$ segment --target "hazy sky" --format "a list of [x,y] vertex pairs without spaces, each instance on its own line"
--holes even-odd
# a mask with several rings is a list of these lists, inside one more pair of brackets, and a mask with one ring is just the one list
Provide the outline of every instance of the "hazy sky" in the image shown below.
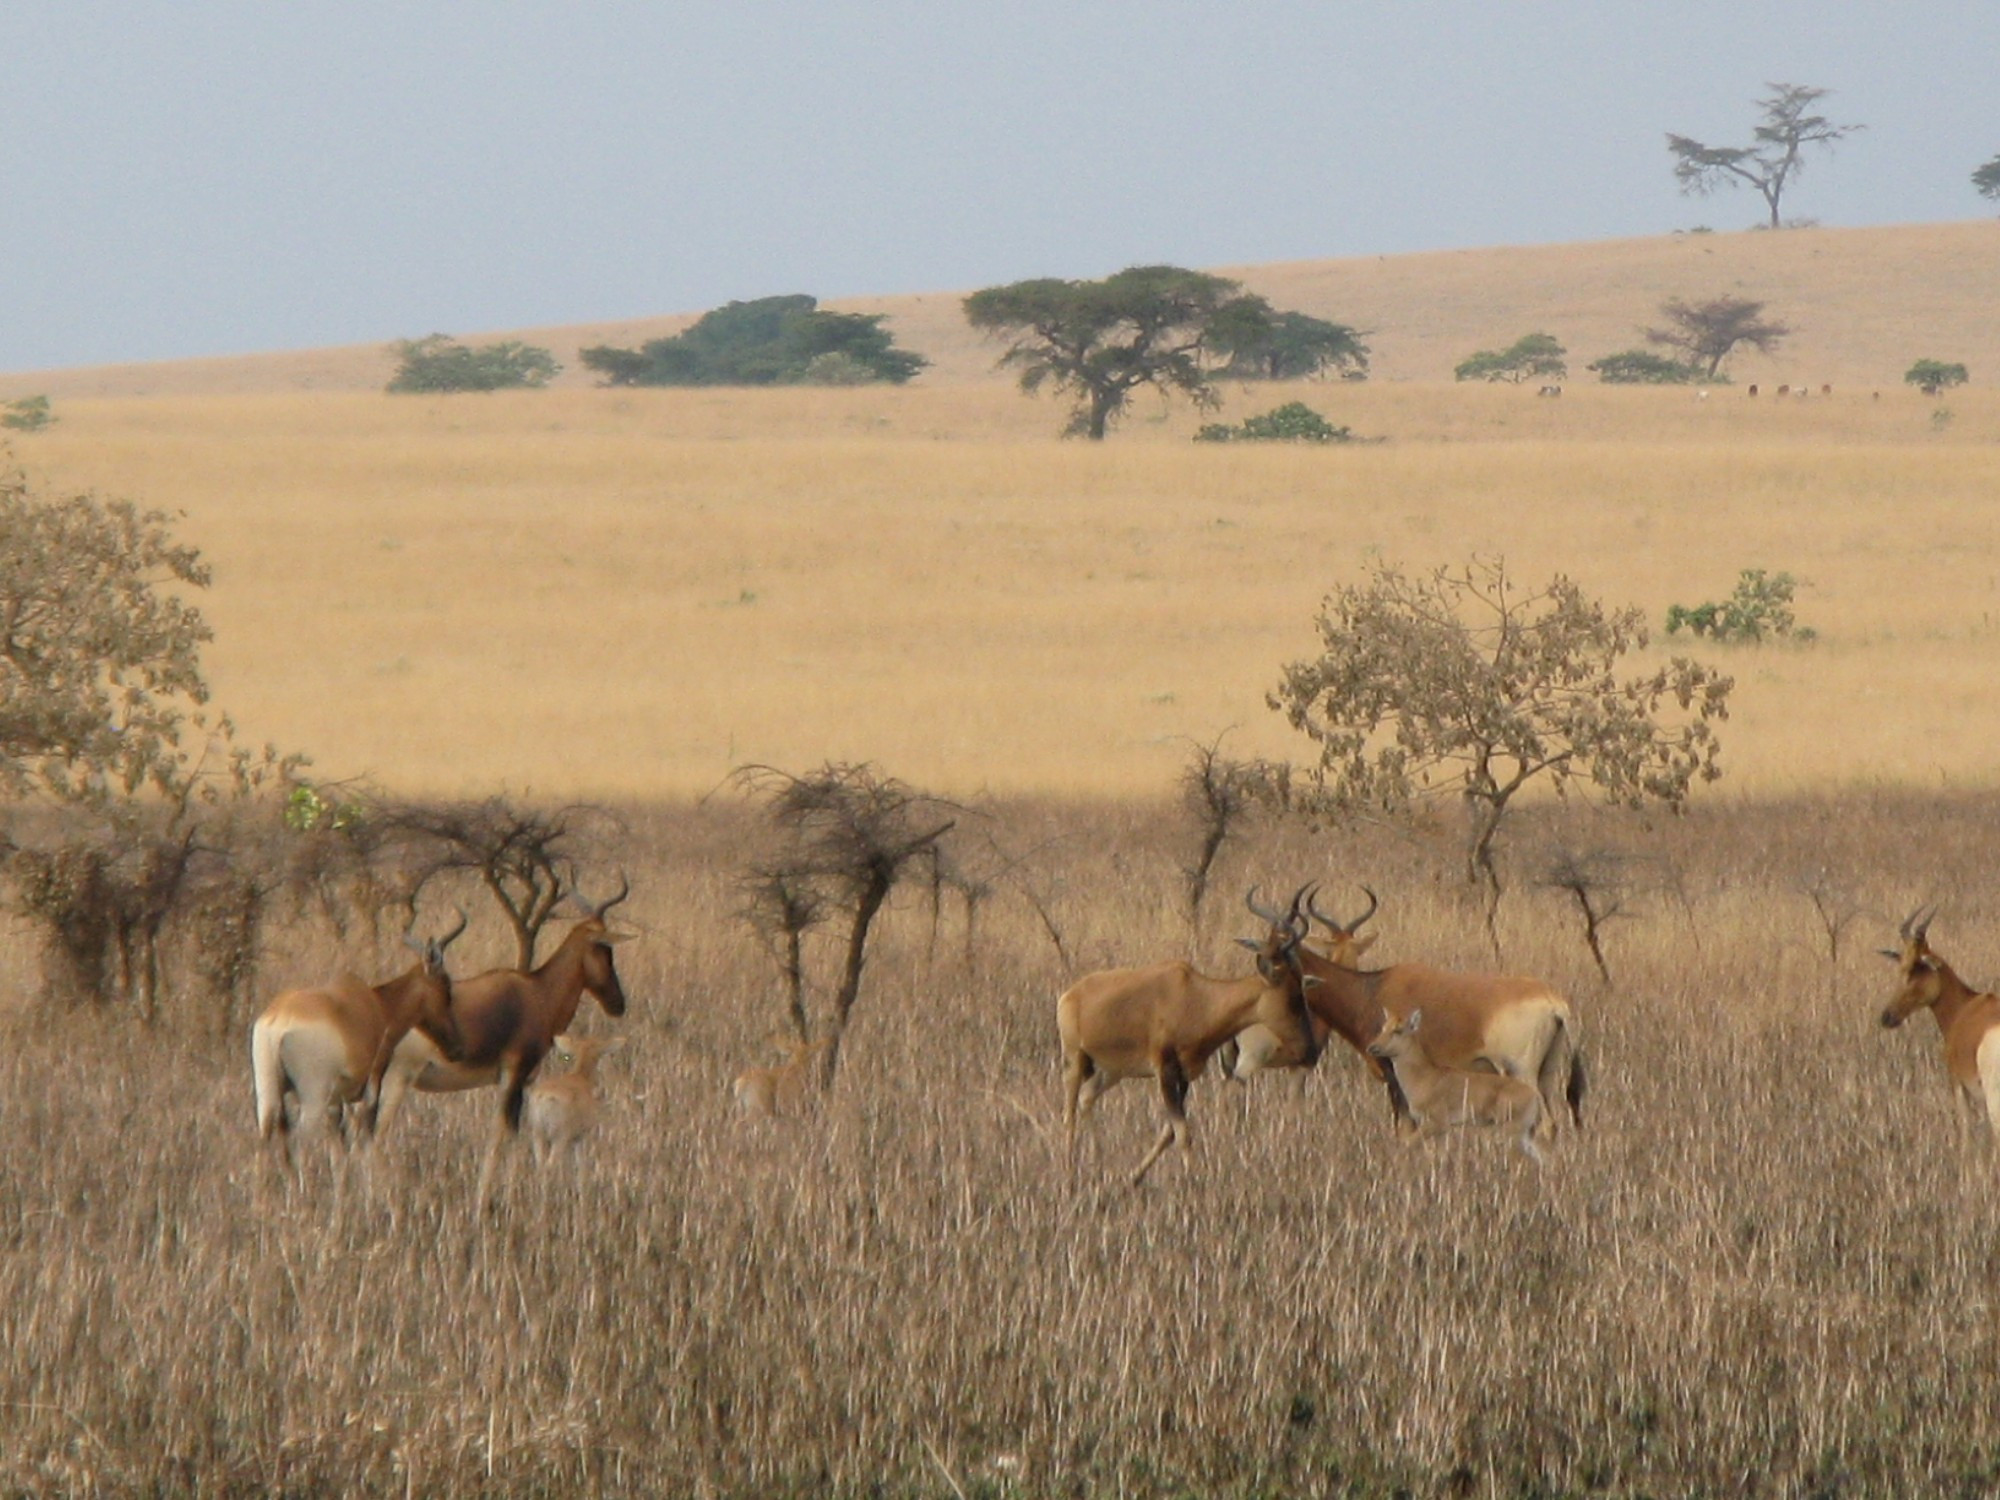
[[1033,275],[1093,276],[1145,261],[1202,266],[1750,226],[1763,208],[1749,189],[1702,201],[1678,195],[1663,133],[1745,145],[1767,80],[1832,88],[1825,112],[1870,128],[1812,164],[1785,206],[1831,226],[1968,219],[1992,210],[1967,183],[1971,169],[2000,152],[2000,3],[1710,0],[894,0],[629,0],[7,0],[0,8],[0,370],[264,350],[662,314],[780,292],[840,295],[962,289]]

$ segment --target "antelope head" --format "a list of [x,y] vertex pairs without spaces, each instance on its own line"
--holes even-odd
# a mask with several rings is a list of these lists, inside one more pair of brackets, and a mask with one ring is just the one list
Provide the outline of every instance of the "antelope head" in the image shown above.
[[451,1059],[458,1057],[462,1050],[460,1035],[451,1004],[451,982],[445,966],[445,955],[450,945],[467,929],[469,918],[461,906],[457,925],[442,937],[420,940],[415,935],[414,922],[401,941],[420,955],[420,965],[413,975],[417,990],[415,1011],[412,1023],[432,1037]]
[[1941,995],[1940,960],[1927,943],[1927,932],[1936,910],[1920,907],[1903,920],[1897,932],[1903,943],[1900,949],[1884,949],[1880,952],[1898,965],[1901,987],[1880,1016],[1881,1025],[1888,1028],[1898,1027],[1916,1011],[1936,1004]]
[[1421,1009],[1411,1011],[1408,1017],[1399,1022],[1393,1014],[1386,1014],[1381,1028],[1374,1040],[1369,1043],[1367,1050],[1370,1056],[1386,1062],[1402,1056],[1412,1048],[1422,1015]]
[[1306,992],[1321,982],[1304,971],[1300,949],[1308,927],[1300,909],[1312,886],[1301,886],[1284,914],[1258,903],[1256,886],[1246,894],[1246,907],[1268,925],[1263,939],[1237,938],[1239,944],[1255,953],[1258,975],[1270,989],[1285,995],[1287,1012],[1282,1021],[1304,1040],[1289,1050],[1285,1059],[1315,1067],[1320,1049],[1306,1001]]
[[618,1017],[626,1013],[627,1003],[614,965],[612,946],[631,937],[631,933],[612,930],[604,920],[606,912],[629,897],[629,880],[622,871],[620,890],[604,901],[594,902],[584,895],[572,870],[568,898],[583,914],[572,935],[580,933],[584,936],[583,969],[584,988],[596,998],[607,1014]]
[[1359,936],[1359,929],[1373,916],[1379,905],[1379,899],[1372,889],[1364,885],[1360,888],[1367,894],[1369,903],[1365,911],[1350,921],[1344,921],[1321,910],[1316,904],[1316,887],[1308,892],[1306,899],[1306,909],[1312,918],[1327,930],[1328,937],[1328,959],[1343,968],[1358,968],[1361,957],[1374,942],[1377,935]]

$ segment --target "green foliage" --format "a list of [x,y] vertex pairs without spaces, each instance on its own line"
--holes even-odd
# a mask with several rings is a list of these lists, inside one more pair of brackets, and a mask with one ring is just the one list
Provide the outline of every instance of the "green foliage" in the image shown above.
[[1350,428],[1333,424],[1302,402],[1290,402],[1259,416],[1252,416],[1239,425],[1206,424],[1196,434],[1194,440],[1200,442],[1267,441],[1322,443],[1348,443],[1356,440]]
[[284,802],[281,816],[284,827],[295,833],[326,831],[345,833],[358,829],[366,818],[366,808],[359,801],[339,799],[309,780],[298,778],[294,783]]
[[51,411],[49,399],[45,394],[16,399],[0,407],[0,428],[30,432],[44,430],[56,420]]
[[1996,156],[1976,169],[1971,175],[1971,180],[1976,189],[1981,195],[1994,199],[2000,199],[2000,154]]
[[1755,644],[1770,638],[1785,638],[1805,642],[1817,638],[1814,629],[1798,626],[1792,606],[1798,582],[1789,572],[1770,573],[1763,569],[1743,569],[1732,596],[1719,603],[1711,602],[1692,607],[1671,605],[1666,616],[1666,632],[1672,636],[1686,628],[1691,634],[1733,644]]
[[1969,378],[1967,367],[1962,363],[1948,363],[1930,359],[1919,359],[1907,370],[1903,378],[1906,383],[1916,386],[1926,395],[1936,395],[1947,389],[1965,384]]
[[1602,382],[1615,384],[1687,384],[1702,379],[1701,372],[1681,362],[1641,349],[1633,349],[1607,355],[1587,365],[1587,369],[1598,374]]
[[513,388],[539,388],[545,386],[562,368],[548,350],[512,340],[474,348],[439,332],[417,340],[401,340],[391,346],[399,359],[398,369],[386,388],[391,393],[442,393],[481,392]]
[[1261,297],[1243,296],[1225,304],[1210,323],[1206,343],[1210,353],[1224,361],[1218,373],[1234,379],[1298,380],[1336,372],[1348,380],[1367,378],[1369,349],[1354,328],[1293,311],[1277,312]]
[[1609,609],[1560,575],[1538,590],[1521,590],[1499,561],[1479,561],[1414,576],[1380,563],[1362,583],[1341,586],[1327,596],[1317,619],[1321,654],[1288,665],[1268,704],[1316,743],[1320,757],[1311,774],[1323,798],[1333,806],[1373,805],[1394,812],[1431,797],[1457,797],[1470,812],[1466,874],[1498,891],[1491,846],[1510,801],[1522,787],[1537,780],[1561,792],[1581,778],[1618,804],[1684,806],[1693,782],[1719,776],[1714,720],[1724,719],[1733,679],[1685,658],[1620,681],[1620,659],[1648,644],[1643,615],[1637,608]]
[[1506,349],[1477,351],[1454,368],[1455,380],[1505,381],[1519,384],[1531,379],[1560,381],[1567,375],[1566,348],[1553,336],[1539,332],[1525,335]]
[[1698,372],[1698,379],[1718,380],[1722,362],[1740,345],[1746,344],[1769,355],[1791,331],[1788,325],[1762,318],[1764,302],[1724,295],[1693,303],[1680,298],[1671,298],[1659,306],[1667,325],[1643,330],[1648,343],[1676,351],[1681,362]]
[[682,334],[649,342],[634,351],[599,345],[580,351],[581,362],[615,386],[757,386],[806,383],[821,384],[906,383],[930,363],[925,357],[896,347],[882,315],[841,314],[820,310],[814,296],[797,294],[728,303],[705,314]]
[[1064,435],[1101,440],[1141,386],[1183,394],[1199,408],[1213,407],[1216,398],[1203,361],[1211,331],[1221,321],[1235,331],[1229,336],[1240,341],[1257,322],[1262,299],[1247,297],[1233,280],[1171,266],[1133,267],[1096,282],[1040,278],[984,289],[964,299],[964,311],[972,327],[1009,343],[998,364],[1020,370],[1020,389],[1032,395],[1047,386],[1076,398]]

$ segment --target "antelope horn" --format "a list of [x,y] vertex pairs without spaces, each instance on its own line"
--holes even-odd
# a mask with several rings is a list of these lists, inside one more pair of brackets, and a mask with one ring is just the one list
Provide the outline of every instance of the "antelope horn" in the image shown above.
[[1273,927],[1289,925],[1286,918],[1274,910],[1262,906],[1257,899],[1258,886],[1252,886],[1246,896],[1246,906],[1253,914]]
[[601,919],[607,911],[627,898],[630,889],[628,875],[621,869],[621,886],[617,893],[601,903],[593,903],[582,892],[579,880],[572,869],[568,895],[570,900],[590,917]]
[[1366,911],[1347,925],[1346,931],[1351,936],[1372,917],[1379,905],[1379,899],[1372,889],[1364,884],[1360,887],[1369,898],[1369,905]]
[[1928,928],[1935,915],[1934,907],[1928,911],[1921,903],[1918,908],[1914,909],[1898,928],[1899,936],[1908,941],[1924,941]]
[[459,920],[457,925],[447,934],[435,941],[440,955],[464,932],[469,924],[469,917],[462,906],[457,906]]

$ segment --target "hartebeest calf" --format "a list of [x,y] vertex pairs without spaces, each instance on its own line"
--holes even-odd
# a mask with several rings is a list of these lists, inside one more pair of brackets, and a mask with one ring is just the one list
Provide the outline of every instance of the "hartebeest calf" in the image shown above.
[[378,1128],[386,1130],[407,1088],[447,1093],[499,1083],[503,1090],[498,1131],[482,1177],[481,1203],[499,1146],[518,1132],[526,1089],[557,1036],[568,1030],[584,992],[594,996],[608,1016],[623,1016],[627,1003],[614,966],[612,945],[629,935],[611,930],[603,916],[630,894],[627,880],[615,896],[594,904],[573,890],[570,899],[584,914],[549,958],[533,971],[495,970],[453,983],[450,1006],[461,1049],[456,1059],[449,1057],[420,1032],[411,1032],[399,1045],[383,1081]]
[[780,1112],[780,1105],[792,1106],[803,1096],[808,1065],[812,1055],[831,1046],[829,1039],[812,1042],[787,1041],[788,1060],[780,1065],[747,1069],[738,1075],[732,1084],[732,1093],[739,1109],[752,1116],[774,1119]]
[[1455,1126],[1476,1125],[1519,1127],[1518,1143],[1522,1152],[1539,1165],[1544,1159],[1533,1139],[1544,1113],[1542,1096],[1532,1084],[1505,1074],[1439,1066],[1427,1051],[1427,1039],[1418,1035],[1424,1014],[1419,1009],[1400,1021],[1387,1015],[1378,1034],[1368,1045],[1368,1054],[1393,1072],[1411,1116],[1420,1132],[1433,1133]]
[[1962,1145],[1967,1137],[1968,1116],[1983,1112],[1990,1129],[2000,1133],[2000,995],[1974,992],[1928,944],[1927,932],[1934,913],[1913,912],[1900,926],[1901,949],[1881,951],[1898,964],[1902,986],[1880,1016],[1883,1027],[1896,1028],[1918,1009],[1930,1009],[1943,1037],[1945,1065],[1960,1107],[1954,1112]]
[[584,1137],[597,1127],[603,1111],[596,1084],[595,1067],[602,1055],[616,1045],[615,1038],[563,1035],[556,1038],[552,1050],[556,1060],[569,1063],[569,1071],[552,1078],[538,1078],[526,1091],[522,1122],[537,1161],[546,1164],[559,1151],[567,1150],[573,1158],[579,1151]]
[[445,951],[468,925],[463,911],[458,926],[442,938],[419,942],[411,929],[402,940],[422,956],[417,966],[375,987],[347,974],[327,986],[285,991],[272,1000],[253,1025],[251,1043],[257,1122],[261,1138],[283,1137],[286,1162],[291,1160],[286,1095],[296,1096],[299,1130],[313,1131],[334,1123],[345,1137],[345,1107],[359,1103],[365,1125],[397,1046],[414,1031],[443,1057],[456,1056],[460,1043],[450,1007],[451,987],[444,965]]
[[[1427,1017],[1425,1044],[1431,1059],[1448,1068],[1485,1068],[1534,1083],[1543,1098],[1541,1129],[1551,1136],[1563,1104],[1579,1130],[1586,1077],[1569,1001],[1545,982],[1525,977],[1459,973],[1408,962],[1373,971],[1358,968],[1360,956],[1372,940],[1357,934],[1380,904],[1365,886],[1371,904],[1360,916],[1346,924],[1320,910],[1309,887],[1305,908],[1329,935],[1329,951],[1324,957],[1307,947],[1300,956],[1305,974],[1317,982],[1306,995],[1319,1039],[1335,1033],[1371,1062],[1387,1086],[1396,1119],[1406,1122],[1411,1118],[1390,1074],[1367,1052],[1388,1014],[1405,1015],[1421,1009]],[[1269,1038],[1249,1031],[1240,1040],[1234,1075],[1244,1079],[1263,1068],[1287,1065],[1272,1061]]]
[[1154,1076],[1159,1082],[1165,1118],[1159,1137],[1131,1177],[1136,1186],[1167,1148],[1190,1139],[1185,1104],[1190,1083],[1201,1075],[1216,1050],[1253,1024],[1265,1026],[1275,1039],[1275,1054],[1285,1065],[1312,1066],[1319,1049],[1305,1004],[1307,982],[1298,965],[1305,920],[1298,916],[1296,897],[1289,918],[1258,907],[1253,890],[1246,899],[1251,910],[1271,925],[1263,941],[1239,940],[1257,951],[1255,974],[1231,981],[1202,975],[1184,961],[1100,972],[1081,978],[1057,1001],[1057,1025],[1065,1057],[1065,1127],[1072,1160],[1078,1124],[1102,1094],[1125,1078]]

